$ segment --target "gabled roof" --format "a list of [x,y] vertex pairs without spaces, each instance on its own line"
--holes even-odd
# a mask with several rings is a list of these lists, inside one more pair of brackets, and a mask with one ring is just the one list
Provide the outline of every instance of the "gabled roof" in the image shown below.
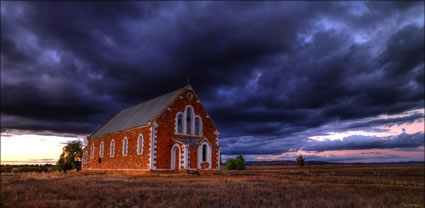
[[123,110],[118,113],[110,120],[99,129],[89,136],[89,138],[93,138],[116,132],[141,126],[145,125],[161,112],[164,108],[168,106],[170,102],[174,100],[180,93],[183,90],[191,86],[187,84],[187,86],[163,95],[144,102],[128,108]]
[[[204,139],[198,138],[174,138],[174,140],[180,143],[188,145],[190,147],[197,147],[203,140],[204,142]],[[216,145],[210,144],[213,150],[214,149],[218,149],[220,148]],[[205,140],[209,143],[208,139]]]
[[196,147],[201,139],[199,138],[190,138],[192,139],[186,138],[174,138],[176,141],[187,145],[191,147]]

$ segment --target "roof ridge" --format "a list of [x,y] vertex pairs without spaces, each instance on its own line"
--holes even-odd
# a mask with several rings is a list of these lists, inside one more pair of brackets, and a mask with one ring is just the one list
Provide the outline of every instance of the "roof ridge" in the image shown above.
[[180,88],[176,90],[174,90],[170,92],[154,97],[147,100],[139,103],[137,104],[135,104],[124,109],[122,110],[125,110],[131,108],[132,108],[141,104],[143,104],[156,99],[164,96],[170,94],[174,93],[181,90],[181,89],[186,88],[184,87],[182,88]]

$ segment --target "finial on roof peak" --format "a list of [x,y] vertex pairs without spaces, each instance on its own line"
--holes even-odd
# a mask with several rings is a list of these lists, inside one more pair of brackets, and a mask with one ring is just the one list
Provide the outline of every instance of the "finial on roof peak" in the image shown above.
[[188,85],[190,85],[190,82],[189,75],[186,75],[187,86]]
[[189,75],[186,75],[186,83],[187,81],[186,86],[187,89],[192,89],[192,85],[191,87],[190,82]]

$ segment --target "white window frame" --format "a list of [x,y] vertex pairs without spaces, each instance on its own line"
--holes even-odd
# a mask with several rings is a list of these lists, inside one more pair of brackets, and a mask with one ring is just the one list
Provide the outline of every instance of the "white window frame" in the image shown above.
[[[208,158],[207,160],[208,156],[208,151],[207,153],[208,149],[208,145],[205,143],[204,143],[201,148],[202,150],[202,157],[201,161],[203,162],[207,162]],[[205,155],[205,159],[204,157]]]
[[91,157],[93,160],[94,156],[95,146],[94,141],[91,145]]
[[[185,108],[184,112],[183,125],[183,134],[188,135],[193,135],[194,133],[194,122],[195,112],[193,106],[189,105],[188,104]],[[190,108],[191,108],[191,132],[187,133],[187,109]]]
[[[204,162],[207,162],[209,165],[208,169],[211,169],[212,163],[211,164],[212,158],[212,148],[210,144],[206,141],[204,140],[198,147],[198,161],[197,159],[198,165],[198,169],[201,169],[201,165],[200,164]],[[206,161],[202,161],[203,151],[203,146],[206,145],[207,145],[206,151],[207,149],[206,156]]]
[[115,143],[114,139],[112,139],[110,145],[110,157],[114,157],[115,149]]
[[84,156],[84,163],[87,164],[88,164],[88,152],[86,149]]
[[[142,134],[139,134],[137,141],[137,153],[138,155],[142,155],[143,153],[143,145],[144,139]],[[140,152],[139,150],[140,148]]]
[[[183,112],[179,112],[176,114],[175,121],[175,133],[178,134],[183,134],[185,133],[184,130],[185,123],[184,118],[184,114]],[[181,122],[182,128],[181,127],[182,131],[183,132],[178,132],[178,116],[181,115],[182,117],[182,124]]]
[[[122,147],[123,145],[122,154],[123,156],[127,156],[128,154],[128,138],[126,137],[125,136],[122,143],[123,143]],[[125,144],[127,145],[124,145]]]
[[104,148],[104,144],[103,140],[100,144],[99,158],[103,158]]
[[[180,169],[181,165],[181,150],[180,145],[176,144],[174,144],[171,149],[171,160],[170,169],[173,170]],[[175,151],[176,147],[178,150],[178,158],[175,158]],[[175,160],[178,159],[178,167],[175,167]]]
[[[202,124],[203,126],[202,122],[202,118],[198,115],[195,115],[193,122],[194,124],[194,129],[193,134],[197,136],[201,136],[203,135],[203,131]],[[196,134],[196,128],[195,130],[196,126],[196,124],[195,123],[197,117],[199,120],[199,134]]]

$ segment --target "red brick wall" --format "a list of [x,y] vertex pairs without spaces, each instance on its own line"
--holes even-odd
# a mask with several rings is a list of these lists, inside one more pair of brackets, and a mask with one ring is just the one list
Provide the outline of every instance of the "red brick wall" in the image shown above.
[[[87,147],[89,155],[88,158],[88,168],[95,169],[149,169],[151,125],[143,127],[103,136],[94,139],[90,139]],[[216,145],[216,140],[217,136],[214,133],[216,129],[211,119],[207,117],[207,113],[201,104],[196,101],[199,99],[192,90],[185,90],[172,104],[156,121],[158,125],[156,129],[156,147],[154,153],[157,169],[171,169],[171,150],[173,145],[177,143],[172,140],[174,137],[189,138],[200,138],[199,136],[195,136],[175,134],[175,117],[178,112],[184,112],[186,106],[191,105],[194,110],[194,114],[200,116],[202,120],[202,138],[205,137],[209,140],[211,144]],[[190,169],[197,169],[197,148],[190,148]],[[142,132],[144,140],[143,155],[137,155],[137,137]],[[211,168],[214,169],[217,167],[217,158],[218,150],[212,148],[211,155]],[[127,156],[122,156],[122,150],[123,140],[126,135],[128,139],[128,151]],[[104,154],[101,163],[98,163],[100,144],[103,140],[104,144]],[[114,157],[110,157],[110,143],[113,138],[115,141],[115,153]],[[182,145],[179,144],[180,148],[181,163],[179,167],[183,168],[184,162],[184,151]],[[95,142],[95,151],[93,160],[91,157],[91,144]],[[189,99],[185,94],[190,91],[193,95],[193,99]]]
[[[88,157],[88,168],[97,169],[149,169],[150,145],[150,126],[146,126],[144,127],[138,128],[126,131],[106,135],[89,140],[89,143],[86,148],[88,149],[89,156]],[[137,140],[140,133],[143,135],[143,153],[140,155],[137,154]],[[127,156],[122,156],[123,142],[125,136],[128,140],[128,149]],[[101,163],[98,163],[99,154],[100,148],[100,144],[103,140],[104,144],[104,152],[103,157]],[[115,142],[115,153],[113,157],[110,157],[110,145],[113,138]],[[93,160],[91,157],[91,146],[93,142],[95,145],[95,151]]]
[[[187,90],[181,93],[181,98],[177,98],[174,102],[170,107],[170,110],[167,109],[157,120],[158,127],[156,129],[157,133],[156,154],[156,167],[160,169],[168,169],[172,167],[170,162],[171,156],[171,149],[175,142],[171,139],[176,136],[183,138],[198,138],[200,137],[185,135],[175,134],[175,117],[178,112],[184,112],[186,106],[191,105],[194,110],[194,114],[199,115],[202,120],[202,136],[207,138],[213,145],[216,145],[216,140],[217,136],[213,133],[217,130],[210,118],[207,118],[207,113],[201,104],[196,101],[199,99],[192,90]],[[197,168],[197,156],[196,149],[192,148],[190,150],[190,168]],[[212,164],[212,168],[216,168],[217,163],[216,158],[216,150],[212,150],[212,154],[211,158]],[[189,99],[185,94],[190,91],[193,95],[193,99]],[[181,145],[181,156],[183,156],[183,149]],[[183,164],[183,157],[182,159],[182,166]]]
[[190,168],[196,169],[197,167],[197,148],[193,147],[194,148],[190,148]]

